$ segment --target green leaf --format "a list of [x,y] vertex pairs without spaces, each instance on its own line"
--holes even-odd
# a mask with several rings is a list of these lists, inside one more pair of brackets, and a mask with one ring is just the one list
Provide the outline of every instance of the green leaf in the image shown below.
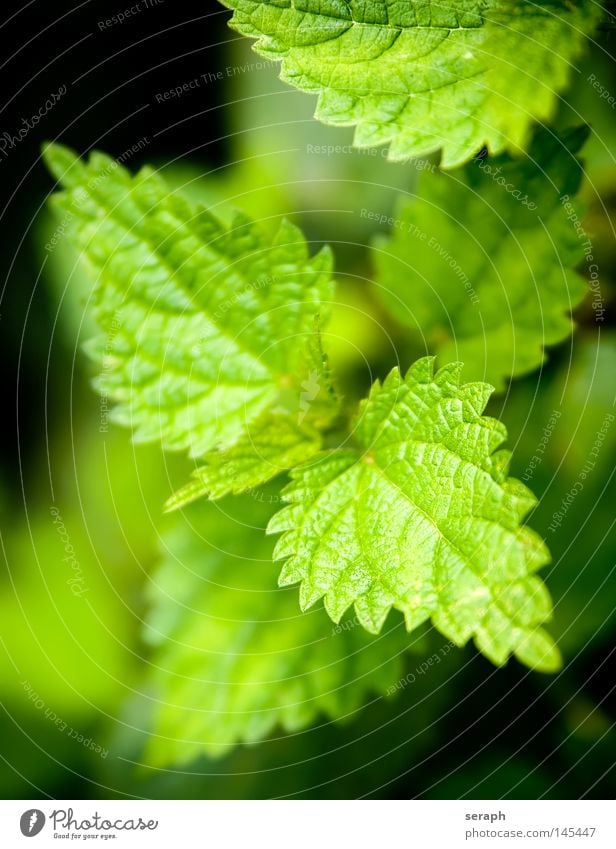
[[107,156],[95,152],[85,164],[64,148],[53,144],[44,152],[50,168],[66,188],[53,199],[95,278],[92,300],[101,333],[88,348],[103,370],[96,384],[104,399],[117,402],[109,418],[132,428],[136,441],[160,441],[165,449],[189,451],[195,458],[219,447],[228,448],[244,437],[250,425],[272,410],[289,408],[289,395],[299,403],[303,385],[312,371],[315,321],[332,295],[331,254],[327,247],[312,257],[299,229],[284,219],[272,237],[262,226],[238,212],[228,228],[206,210],[173,193],[150,167],[133,176]]
[[430,618],[439,631],[460,646],[473,636],[477,647],[496,664],[503,664],[512,651],[523,663],[548,671],[560,665],[559,651],[539,626],[551,616],[551,602],[545,587],[533,573],[550,559],[543,541],[521,522],[535,502],[531,493],[518,481],[507,477],[509,453],[498,449],[507,434],[500,422],[481,415],[492,388],[482,383],[459,384],[460,363],[448,366],[433,375],[433,359],[424,357],[411,368],[404,380],[395,369],[382,385],[376,382],[354,426],[358,449],[329,451],[291,475],[294,479],[283,494],[291,503],[272,518],[268,531],[285,532],[275,548],[275,558],[288,558],[280,577],[281,586],[301,582],[300,601],[303,610],[322,598],[332,619],[337,622],[352,604],[364,628],[378,634],[392,606],[403,612],[409,632]]
[[195,480],[185,486],[168,499],[164,508],[170,511],[185,505],[206,494],[212,501],[230,494],[237,494],[254,488],[282,472],[302,463],[318,452],[321,446],[321,440],[318,432],[298,425],[292,418],[268,414],[263,418],[257,420],[253,429],[249,430],[237,443],[228,449],[206,455],[206,464],[196,469],[194,473]]
[[258,39],[255,49],[263,55],[282,62],[281,78],[302,90],[319,94],[316,116],[324,122],[341,126],[356,125],[355,144],[362,146],[390,143],[389,156],[395,160],[423,156],[441,148],[444,167],[457,166],[485,146],[495,153],[525,145],[531,122],[551,118],[560,92],[568,82],[573,60],[580,55],[601,14],[600,6],[588,0],[576,3],[554,0],[539,4],[511,2],[507,0],[456,0],[445,5],[423,0],[398,3],[376,0],[223,0],[223,4],[235,11],[230,25],[243,34]]
[[204,458],[205,464],[197,468],[193,474],[195,479],[174,494],[165,505],[167,511],[174,510],[204,495],[213,500],[255,488],[273,477],[306,461],[321,449],[321,428],[326,428],[338,414],[338,404],[333,387],[327,359],[321,348],[320,337],[317,329],[308,346],[308,353],[312,359],[312,366],[307,377],[300,386],[300,393],[289,381],[288,392],[280,394],[276,409],[267,412],[250,425],[240,439],[232,447],[208,453]]
[[443,364],[457,359],[465,363],[465,374],[472,379],[485,379],[501,390],[509,378],[534,370],[545,360],[544,347],[564,340],[572,331],[571,311],[583,298],[587,288],[582,277],[573,270],[584,258],[590,244],[581,224],[582,214],[572,198],[579,186],[583,167],[575,156],[587,135],[586,127],[556,137],[546,131],[537,135],[527,156],[476,160],[454,175],[422,173],[416,197],[403,199],[398,208],[390,236],[377,238],[373,253],[379,294],[396,318],[416,330]]
[[236,744],[258,742],[278,728],[293,733],[309,725],[319,717],[341,720],[352,717],[370,695],[393,691],[402,674],[402,654],[410,643],[401,620],[379,638],[371,637],[352,619],[335,629],[322,610],[299,613],[294,592],[276,587],[277,566],[271,561],[272,542],[257,525],[273,512],[269,498],[236,500],[223,511],[213,504],[201,503],[189,510],[190,524],[180,513],[163,539],[163,561],[152,577],[149,592],[152,605],[147,621],[146,639],[154,646],[149,683],[155,702],[152,733],[147,754],[148,760],[157,765],[189,761],[199,754],[220,757]]

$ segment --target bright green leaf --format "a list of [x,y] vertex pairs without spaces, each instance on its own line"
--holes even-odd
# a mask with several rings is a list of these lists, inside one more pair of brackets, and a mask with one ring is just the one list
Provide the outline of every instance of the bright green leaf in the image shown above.
[[228,449],[206,455],[206,464],[195,470],[193,480],[168,499],[165,506],[167,510],[174,510],[206,494],[212,501],[230,494],[238,494],[254,488],[282,472],[306,461],[321,448],[320,434],[295,423],[291,417],[273,416],[269,414],[264,418],[256,421],[253,433],[250,429],[237,443]]
[[551,602],[546,588],[533,573],[550,559],[543,541],[520,522],[535,503],[533,496],[519,481],[507,477],[509,453],[498,449],[507,434],[500,422],[482,415],[492,387],[481,383],[459,384],[460,364],[451,365],[434,374],[431,357],[416,362],[404,380],[395,369],[381,386],[377,381],[355,424],[356,449],[330,451],[295,472],[284,497],[292,503],[272,518],[269,532],[285,531],[275,550],[276,558],[287,558],[280,579],[281,586],[300,582],[301,609],[306,609],[322,598],[332,619],[337,622],[352,604],[363,627],[378,634],[392,606],[403,612],[409,631],[430,619],[442,634],[460,646],[473,637],[478,648],[496,664],[502,664],[513,651],[522,662],[543,670],[557,669],[560,663],[558,650],[540,625],[551,617]]
[[256,49],[268,58],[282,61],[281,78],[302,90],[319,94],[316,116],[328,124],[356,126],[355,143],[362,146],[390,143],[389,156],[394,160],[423,156],[441,148],[443,166],[456,166],[487,145],[493,154],[525,145],[531,122],[552,117],[559,93],[568,82],[573,61],[581,53],[600,16],[600,6],[588,0],[576,4],[557,0],[538,4],[493,0],[457,0],[446,5],[423,0],[396,3],[378,0],[222,0],[235,12],[230,24],[242,34],[258,39]]
[[272,238],[259,224],[238,213],[228,228],[206,210],[173,193],[153,170],[147,167],[134,177],[108,157],[95,152],[85,164],[64,148],[53,144],[46,149],[46,161],[66,190],[53,198],[65,230],[72,234],[96,280],[92,296],[96,318],[102,332],[88,347],[102,369],[97,385],[104,399],[117,402],[110,418],[133,429],[136,441],[160,441],[165,449],[186,450],[199,457],[216,448],[229,448],[244,436],[248,427],[268,411],[288,410],[301,402],[302,384],[311,377],[315,323],[332,294],[331,255],[327,247],[311,258],[300,230],[283,220]]
[[307,377],[301,384],[298,395],[297,386],[289,382],[286,392],[280,394],[277,407],[272,411],[268,411],[248,427],[246,431],[235,444],[228,448],[208,453],[204,458],[205,464],[197,468],[193,474],[195,479],[172,496],[166,503],[166,510],[176,509],[204,495],[214,500],[229,494],[237,494],[255,488],[275,476],[304,462],[320,450],[321,444],[320,428],[326,428],[337,414],[338,406],[331,380],[327,359],[323,353],[317,330],[307,348],[313,363]]

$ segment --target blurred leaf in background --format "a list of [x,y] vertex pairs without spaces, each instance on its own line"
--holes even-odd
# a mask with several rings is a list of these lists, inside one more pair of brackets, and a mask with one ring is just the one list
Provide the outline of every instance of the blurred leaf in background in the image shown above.
[[148,589],[150,606],[145,637],[155,648],[148,680],[155,693],[153,728],[147,754],[149,762],[162,766],[192,761],[200,752],[219,757],[239,742],[258,742],[275,730],[277,734],[296,732],[323,718],[348,722],[371,697],[394,693],[402,675],[404,654],[408,646],[417,653],[422,641],[406,634],[400,617],[393,618],[379,638],[370,637],[352,616],[336,628],[321,607],[301,614],[294,591],[276,586],[280,566],[272,561],[273,540],[265,535],[266,522],[278,508],[279,494],[271,487],[216,504],[201,503],[177,517],[163,537],[162,563],[152,576]]
[[616,453],[616,396],[613,378],[616,367],[616,336],[609,332],[594,336],[582,333],[574,339],[571,363],[562,356],[559,370],[515,385],[502,407],[495,401],[493,406],[506,422],[512,438],[519,437],[513,453],[515,473],[538,494],[539,502],[529,521],[549,543],[553,561],[544,574],[555,603],[553,633],[560,647],[571,660],[591,640],[596,643],[612,639],[616,625],[613,600],[616,594],[616,570],[613,541],[615,486],[613,460]]

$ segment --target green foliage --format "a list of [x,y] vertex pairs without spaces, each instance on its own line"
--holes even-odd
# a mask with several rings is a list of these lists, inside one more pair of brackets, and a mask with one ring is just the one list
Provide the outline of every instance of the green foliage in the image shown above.
[[[338,411],[318,330],[318,312],[330,293],[329,253],[311,259],[298,230],[283,222],[272,243],[259,226],[237,213],[229,228],[167,189],[149,168],[133,178],[96,153],[85,166],[63,148],[51,148],[46,155],[69,190],[56,201],[67,216],[77,219],[76,239],[98,275],[94,298],[98,321],[107,333],[92,346],[104,366],[99,388],[121,402],[114,417],[135,427],[137,439],[160,439],[165,448],[186,448],[205,459],[194,480],[166,503],[170,510],[204,494],[214,499],[256,487],[286,468],[311,460]],[[550,617],[551,600],[533,573],[549,559],[544,544],[520,523],[535,501],[522,484],[507,477],[509,453],[497,450],[507,434],[498,421],[481,416],[491,390],[485,383],[459,385],[459,363],[433,374],[432,360],[423,359],[402,380],[397,370],[374,387],[350,433],[360,448],[333,449],[295,471],[287,496],[293,503],[273,519],[269,529],[288,531],[275,549],[278,558],[292,555],[281,575],[282,584],[301,582],[301,602],[304,609],[323,597],[327,611],[337,623],[353,603],[362,626],[378,634],[392,605],[404,613],[408,631],[430,619],[444,635],[461,646],[472,636],[482,652],[499,665],[512,653],[532,667],[551,671],[560,663],[557,649],[539,626]],[[276,718],[268,714],[258,733],[264,735]],[[232,739],[249,739],[250,733],[235,729]]]
[[445,6],[425,0],[394,4],[379,0],[358,3],[347,0],[275,0],[222,0],[235,11],[230,24],[241,33],[255,39],[258,52],[282,63],[281,78],[300,89],[319,94],[316,116],[324,122],[343,126],[356,125],[355,142],[359,147],[389,143],[389,158],[396,160],[426,155],[441,148],[444,167],[459,165],[486,145],[493,154],[525,145],[532,121],[549,119],[554,111],[558,93],[567,83],[572,62],[584,49],[587,33],[592,32],[600,16],[600,7],[588,0],[574,4],[553,0],[539,4],[508,2],[504,0],[459,0]]
[[[45,155],[66,189],[56,202],[61,220],[45,229],[45,272],[55,279],[69,355],[83,333],[100,370],[101,408],[84,396],[91,422],[71,419],[82,392],[70,385],[71,409],[61,409],[67,363],[55,364],[49,423],[63,435],[52,443],[44,470],[25,464],[28,516],[7,523],[1,619],[3,700],[10,710],[0,726],[17,779],[0,777],[6,796],[26,799],[32,785],[53,799],[74,786],[75,774],[88,781],[86,796],[105,790],[146,798],[400,795],[474,796],[495,785],[499,795],[586,796],[592,790],[610,793],[608,655],[615,629],[611,458],[616,347],[608,326],[614,258],[609,235],[613,185],[610,55],[599,48],[586,67],[576,59],[599,16],[590,2],[463,0],[447,8],[416,0],[235,0],[234,26],[260,39],[258,49],[283,62],[283,77],[319,96],[319,112],[330,124],[355,124],[358,145],[390,144],[390,150],[349,151],[350,134],[310,120],[312,103],[300,91],[285,89],[270,67],[233,75],[227,162],[164,165],[165,183],[150,168],[133,177],[109,158],[95,153],[88,164],[55,145]],[[481,382],[459,385],[459,360],[466,380],[485,378],[500,388],[544,362],[544,348],[570,336],[570,312],[584,294],[576,273],[589,233],[593,304],[575,311],[579,328],[567,351],[553,352],[547,366],[486,403],[491,388]],[[374,236],[374,219],[390,215],[391,194],[405,193],[390,239],[378,240],[376,287],[364,285],[370,276],[364,247]],[[559,759],[537,765],[528,751],[520,756],[519,728],[548,728]],[[591,212],[582,222],[578,199],[582,131],[560,134],[563,127],[587,122],[594,132],[584,154],[591,161],[583,191]],[[166,502],[170,510],[204,495],[210,500],[162,518],[161,553],[156,560],[158,509],[192,468],[193,480]],[[375,375],[386,375],[396,361],[406,366],[427,349],[445,369],[421,359],[403,379],[396,369],[352,415]],[[512,655],[539,672],[567,666],[555,680],[513,667],[494,671],[473,651],[471,640],[497,666]],[[551,127],[533,136],[533,124],[551,115],[571,72],[577,91]],[[343,288],[334,294],[328,250],[311,257],[305,240],[335,244]],[[156,445],[135,447],[106,425],[108,405],[113,417]],[[93,754],[49,716],[109,747],[108,760]],[[248,41],[235,40],[226,67],[249,70]],[[464,169],[438,173],[436,158],[407,163],[409,156],[442,150],[442,165],[463,164],[486,146]],[[280,472],[293,471],[283,498],[265,482]],[[341,393],[334,394],[320,328],[329,320],[326,345]],[[48,357],[46,340],[35,339],[33,361]],[[282,219],[301,210],[303,235]],[[22,681],[28,679],[48,710],[38,709]],[[456,759],[431,756],[455,743]],[[73,257],[82,254],[90,275],[82,275]],[[500,449],[508,429],[515,456]],[[500,742],[481,755],[496,727]],[[264,530],[284,532],[276,548]],[[38,503],[48,475],[54,491]],[[231,211],[236,203],[262,224]]]
[[381,386],[377,381],[353,428],[358,449],[331,451],[295,472],[284,496],[292,503],[272,518],[270,532],[285,531],[275,550],[276,558],[289,558],[279,579],[282,585],[301,582],[301,605],[304,610],[324,596],[326,610],[336,622],[353,603],[360,622],[370,631],[378,634],[392,606],[402,611],[409,631],[430,618],[440,632],[460,646],[473,636],[479,649],[496,664],[503,664],[512,651],[523,662],[542,670],[555,670],[560,664],[558,649],[539,626],[551,616],[550,597],[534,572],[550,559],[541,538],[519,523],[535,503],[531,494],[519,481],[507,477],[509,453],[497,450],[507,435],[498,421],[481,415],[492,389],[484,383],[459,384],[460,364],[448,366],[433,374],[433,360],[426,358],[414,364],[404,380],[395,369]]
[[27,511],[4,516],[0,570],[0,619],[3,628],[0,649],[0,675],[4,703],[13,707],[28,706],[34,719],[51,726],[52,736],[64,741],[63,750],[66,755],[73,742],[48,719],[22,684],[27,681],[49,709],[84,732],[85,717],[101,719],[130,693],[131,683],[138,671],[138,655],[132,644],[140,619],[126,602],[140,593],[143,567],[155,553],[151,517],[164,493],[170,467],[150,446],[132,447],[121,431],[112,429],[102,440],[97,416],[82,416],[74,410],[74,432],[66,428],[51,439],[48,459],[54,482],[54,494],[47,494],[39,474],[24,482]]
[[175,509],[204,495],[215,500],[231,493],[236,494],[246,491],[307,460],[321,448],[320,427],[325,429],[338,409],[325,357],[316,334],[308,348],[312,355],[313,368],[300,387],[299,400],[296,388],[289,381],[287,393],[280,393],[277,407],[258,418],[231,448],[208,453],[205,458],[206,464],[196,469],[193,475],[196,479],[174,494],[166,503],[167,510]]
[[250,430],[231,448],[207,455],[207,464],[196,469],[193,475],[196,479],[185,486],[167,500],[166,509],[173,510],[205,495],[214,500],[231,493],[237,494],[253,488],[282,472],[304,462],[318,452],[321,443],[318,432],[301,427],[290,417],[268,415],[256,421],[253,434]]
[[150,167],[133,177],[109,157],[94,152],[86,165],[65,148],[52,145],[44,152],[50,168],[66,189],[53,199],[96,280],[92,297],[97,322],[103,333],[90,342],[89,351],[103,369],[96,385],[104,396],[117,402],[110,418],[133,429],[136,441],[160,441],[165,449],[186,451],[198,458],[219,447],[227,449],[246,436],[247,428],[268,411],[300,415],[301,386],[313,374],[315,322],[331,295],[331,255],[327,247],[311,258],[301,232],[288,221],[282,221],[272,238],[260,225],[238,212],[228,228],[207,211],[172,193]]
[[[561,663],[558,649],[542,627],[553,615],[550,594],[535,573],[550,560],[544,542],[522,522],[536,502],[524,485],[508,476],[510,455],[500,447],[508,435],[501,422],[483,415],[492,388],[483,382],[460,384],[461,362],[434,371],[434,358],[419,359],[403,379],[397,369],[375,385],[347,429],[320,340],[320,325],[333,294],[329,251],[311,257],[301,232],[285,220],[271,232],[236,212],[228,225],[173,191],[148,167],[134,177],[99,153],[84,164],[64,148],[51,146],[45,154],[65,189],[55,201],[94,277],[93,312],[101,332],[88,347],[102,369],[97,385],[103,396],[116,402],[112,418],[133,428],[136,441],[155,441],[200,459],[191,482],[166,502],[171,510],[204,495],[213,500],[250,491],[236,507],[204,505],[174,517],[163,539],[163,559],[151,580],[145,637],[153,652],[146,686],[152,698],[149,764],[185,763],[201,753],[216,758],[239,743],[254,743],[280,730],[293,733],[323,718],[337,721],[352,717],[370,696],[398,690],[409,633],[429,623],[458,647],[471,640],[497,666],[513,655],[535,670],[555,671]],[[570,270],[581,257],[580,235],[568,219],[561,197],[576,192],[581,178],[576,154],[586,133],[579,131],[559,138],[538,134],[527,158],[470,163],[460,177],[425,175],[416,201],[402,205],[394,235],[375,252],[384,301],[430,338],[442,358],[461,354],[472,376],[487,374],[496,383],[541,364],[543,347],[570,333],[568,310],[584,293],[580,279]],[[272,516],[275,497],[261,486],[289,468],[292,480],[283,493],[289,504]],[[471,303],[448,259],[461,254],[480,307]],[[440,251],[422,237],[417,251],[410,238],[433,232]],[[276,547],[259,529],[266,524],[270,533],[284,532]],[[399,620],[384,624],[392,608],[403,613],[406,631]],[[276,590],[274,559],[286,559]],[[409,291],[406,269],[412,264],[418,283]],[[300,614],[290,585],[300,583]],[[306,611],[322,601],[334,628],[320,609]]]
[[373,255],[377,271],[378,292],[393,314],[425,338],[444,364],[456,358],[465,363],[465,374],[472,379],[485,379],[501,390],[509,378],[534,370],[544,361],[544,347],[561,341],[571,333],[570,311],[583,298],[587,286],[574,269],[584,257],[585,234],[574,227],[570,197],[578,190],[582,174],[581,164],[575,156],[587,135],[586,127],[558,136],[544,130],[536,136],[527,156],[515,159],[505,155],[495,159],[475,160],[455,175],[423,173],[416,196],[402,200],[395,215],[395,225],[390,236],[377,238]]
[[271,559],[272,541],[254,529],[271,515],[270,494],[262,500],[241,499],[224,511],[213,505],[198,505],[185,517],[177,514],[162,541],[162,563],[152,576],[149,591],[151,609],[148,616],[146,638],[155,647],[148,684],[155,701],[152,734],[148,749],[148,762],[157,765],[184,762],[204,753],[217,758],[239,742],[254,743],[277,729],[295,733],[320,717],[349,720],[370,694],[383,694],[402,677],[402,655],[409,643],[401,621],[380,637],[371,637],[351,619],[343,628],[334,628],[320,610],[299,613],[294,591],[276,588],[276,568]]

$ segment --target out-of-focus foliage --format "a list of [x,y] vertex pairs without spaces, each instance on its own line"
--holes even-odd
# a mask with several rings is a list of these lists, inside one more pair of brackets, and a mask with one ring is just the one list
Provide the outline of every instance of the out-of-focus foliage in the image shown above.
[[[38,468],[51,472],[52,491],[40,476],[24,481],[25,509],[12,505],[12,520],[3,522],[0,597],[0,672],[5,712],[0,727],[4,741],[3,752],[20,771],[12,776],[4,772],[0,784],[3,794],[27,795],[29,788],[44,786],[64,763],[89,776],[97,764],[108,757],[108,728],[125,700],[130,698],[142,663],[139,643],[141,600],[145,570],[156,552],[156,526],[162,498],[170,491],[169,475],[179,478],[155,449],[132,446],[119,429],[101,433],[97,402],[89,413],[79,408],[75,431],[58,434],[50,445],[49,468],[43,457]],[[20,716],[20,727],[13,726],[7,715]],[[88,398],[89,389],[83,384],[82,399]]]
[[423,174],[415,197],[404,198],[395,213],[390,237],[376,239],[374,255],[378,293],[395,316],[422,336],[444,364],[455,359],[464,362],[466,379],[486,380],[501,390],[509,378],[535,370],[544,359],[544,347],[561,341],[571,333],[570,313],[587,291],[582,277],[573,270],[584,258],[585,235],[581,223],[581,209],[576,210],[572,200],[582,180],[582,166],[575,156],[587,134],[586,127],[557,137],[545,130],[538,134],[525,157],[504,156],[487,160],[478,159],[453,174]]
[[616,495],[613,460],[616,455],[616,392],[613,376],[616,365],[616,337],[610,331],[595,338],[582,335],[576,340],[572,361],[562,360],[557,373],[546,373],[538,386],[530,380],[515,387],[503,406],[494,404],[496,414],[502,415],[511,433],[520,434],[513,452],[513,471],[533,488],[540,500],[531,517],[532,524],[549,544],[553,561],[545,575],[555,603],[552,630],[559,645],[569,660],[586,650],[590,642],[597,646],[613,637],[616,627],[614,596],[616,592],[616,571],[613,542],[614,502]]
[[0,618],[3,624],[1,661],[4,689],[14,705],[25,703],[23,680],[28,679],[42,699],[57,712],[74,717],[87,715],[94,708],[105,711],[127,693],[127,681],[139,667],[131,647],[139,628],[133,605],[144,576],[144,567],[157,548],[155,521],[160,513],[160,496],[169,491],[164,461],[156,450],[131,446],[119,430],[100,435],[96,414],[82,417],[73,441],[68,433],[50,445],[50,464],[54,485],[45,501],[43,488],[28,481],[25,486],[28,507],[14,524],[4,526],[3,547],[2,593],[0,597]]
[[411,644],[400,619],[379,637],[370,637],[354,618],[335,629],[322,609],[300,613],[294,591],[276,587],[277,567],[272,561],[273,541],[265,536],[264,528],[276,505],[275,490],[260,491],[219,505],[198,504],[188,515],[180,515],[162,539],[162,564],[152,575],[148,591],[151,607],[147,620],[146,640],[155,646],[148,683],[154,701],[152,737],[148,747],[148,760],[155,764],[178,764],[193,760],[200,752],[219,757],[239,742],[259,742],[271,732],[297,732],[321,717],[349,721],[371,694],[383,695],[402,678],[402,655]]

